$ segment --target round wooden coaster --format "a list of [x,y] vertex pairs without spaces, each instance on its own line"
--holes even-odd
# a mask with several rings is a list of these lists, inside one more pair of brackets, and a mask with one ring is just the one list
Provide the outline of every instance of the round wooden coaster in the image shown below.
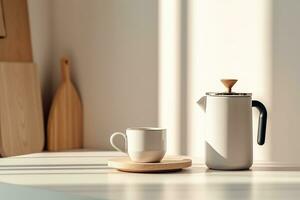
[[180,170],[184,168],[190,167],[192,164],[192,160],[182,156],[175,156],[173,157],[168,157],[164,158],[161,162],[155,163],[139,163],[131,161],[130,158],[126,157],[112,159],[108,161],[108,166],[115,168],[121,171],[130,172],[137,172],[135,173],[141,172],[139,173],[148,172],[166,172]]

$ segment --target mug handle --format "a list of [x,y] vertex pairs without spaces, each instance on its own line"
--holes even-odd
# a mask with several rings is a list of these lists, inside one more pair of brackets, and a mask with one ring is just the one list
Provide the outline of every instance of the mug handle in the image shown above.
[[[127,137],[124,133],[120,132],[116,132],[112,134],[110,138],[110,142],[112,146],[112,147],[121,152],[126,153],[127,153],[126,151],[127,141]],[[123,136],[123,137],[125,141],[125,150],[120,149],[119,147],[115,145],[113,141],[115,136],[116,136],[119,135]]]

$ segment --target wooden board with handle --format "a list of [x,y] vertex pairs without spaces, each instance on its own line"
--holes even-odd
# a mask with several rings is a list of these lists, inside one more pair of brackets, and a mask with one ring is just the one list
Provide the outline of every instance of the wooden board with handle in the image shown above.
[[49,151],[60,151],[74,149],[82,148],[83,142],[83,111],[81,101],[79,96],[74,86],[71,81],[70,76],[70,61],[66,58],[61,58],[61,71],[62,75],[61,82],[57,90],[52,103],[48,120],[47,137],[47,146]]
[[3,17],[0,16],[0,32],[1,30],[1,23],[3,23],[2,28],[2,36],[4,33],[4,36],[0,37],[0,61],[9,61],[16,62],[14,61],[23,62],[28,62],[32,61],[32,52],[30,30],[28,14],[27,1],[25,0],[0,0],[2,4],[2,9],[0,15],[2,10],[2,12]]
[[44,144],[44,131],[40,84],[36,69],[36,65],[32,63],[8,62],[0,62],[0,91],[1,95],[0,102],[0,154],[5,157],[38,152],[42,151]]

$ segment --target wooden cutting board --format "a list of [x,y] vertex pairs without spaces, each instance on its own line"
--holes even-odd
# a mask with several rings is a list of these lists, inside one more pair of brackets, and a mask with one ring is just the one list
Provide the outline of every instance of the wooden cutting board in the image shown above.
[[83,142],[83,111],[81,101],[79,96],[74,86],[71,81],[70,76],[70,61],[66,58],[61,58],[61,72],[62,77],[61,82],[57,90],[53,100],[48,120],[47,137],[47,146],[49,151],[61,151],[65,150],[82,148]]
[[43,118],[41,96],[41,90],[35,64],[31,63],[0,62],[0,95],[1,93],[0,102],[0,152],[1,156],[11,156],[39,152],[44,148],[44,135]]
[[[27,0],[0,0],[2,4],[2,9],[0,12],[0,34],[3,37],[0,37],[0,61],[27,62],[32,61],[32,49],[31,44],[30,29],[28,15]],[[1,15],[2,10],[2,16]]]

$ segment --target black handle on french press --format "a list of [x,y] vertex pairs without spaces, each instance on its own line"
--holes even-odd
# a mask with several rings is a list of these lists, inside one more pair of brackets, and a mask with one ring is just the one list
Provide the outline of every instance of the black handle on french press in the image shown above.
[[256,100],[253,100],[252,103],[252,107],[256,107],[259,111],[259,116],[258,129],[257,142],[259,145],[263,145],[265,142],[266,129],[267,121],[267,111],[264,105],[260,102]]

